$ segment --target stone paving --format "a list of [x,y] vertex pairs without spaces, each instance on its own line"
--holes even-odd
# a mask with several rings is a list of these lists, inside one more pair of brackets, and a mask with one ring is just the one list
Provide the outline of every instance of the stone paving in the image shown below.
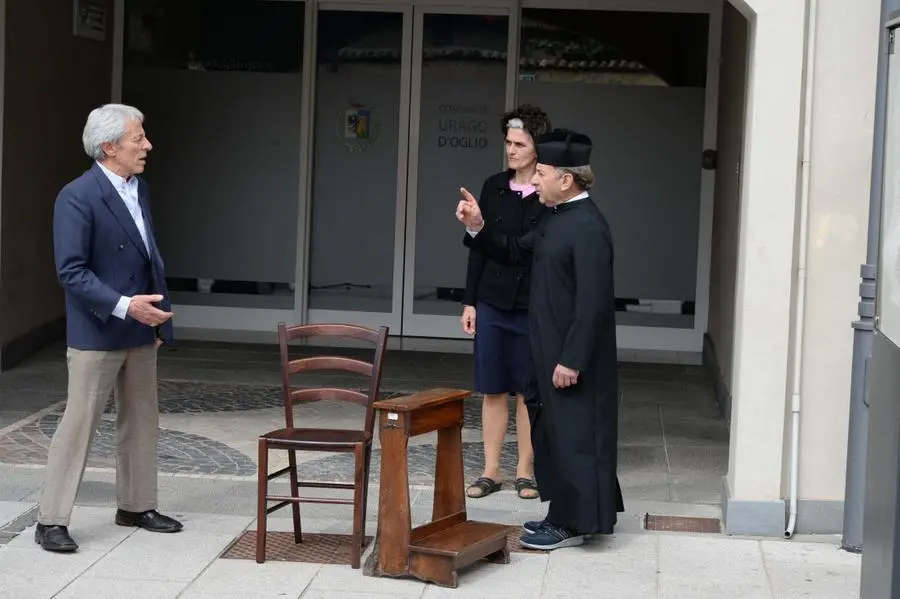
[[[260,433],[283,426],[277,349],[269,346],[222,345],[195,343],[160,352],[160,472],[169,473],[254,478],[256,470],[256,438]],[[718,504],[721,490],[721,476],[726,473],[728,430],[714,402],[711,385],[703,370],[695,367],[623,364],[620,373],[621,387],[619,469],[625,497],[675,502]],[[51,347],[15,369],[0,375],[0,415],[9,411],[24,416],[0,429],[0,463],[44,466],[51,437],[64,409],[66,377],[63,346]],[[470,388],[471,355],[390,351],[386,357],[382,398],[437,386]],[[300,405],[294,413],[305,426],[352,428],[361,427],[362,411],[358,406],[322,401]],[[473,480],[482,472],[481,398],[473,397],[466,401],[463,437],[466,480]],[[301,453],[302,477],[313,480],[352,480],[353,463],[350,455]],[[114,429],[114,402],[110,400],[89,456],[89,467],[115,469]],[[435,437],[427,435],[414,439],[410,449],[410,483],[428,486],[433,476]],[[514,406],[510,401],[508,432],[501,456],[501,469],[507,481],[514,479],[517,459]],[[361,387],[364,379],[324,373],[301,382],[309,386],[321,384]],[[359,349],[329,348],[328,353],[363,356]],[[323,353],[322,348],[296,348],[297,356]],[[372,467],[377,473],[380,454],[376,438]],[[286,454],[274,453],[272,467],[280,468]]]
[[[461,571],[458,589],[447,589],[410,579],[371,578],[344,565],[222,559],[222,554],[242,532],[255,526],[254,516],[188,511],[173,513],[185,523],[185,531],[174,535],[159,535],[112,524],[113,506],[76,505],[71,529],[81,547],[74,555],[58,555],[43,551],[33,543],[33,503],[0,501],[0,539],[6,521],[12,521],[22,531],[0,547],[0,595],[5,599],[252,599],[423,599],[454,598],[579,599],[584,597],[658,599],[851,599],[859,596],[860,557],[839,550],[836,539],[797,538],[793,541],[668,533],[650,533],[627,527],[611,536],[597,537],[580,547],[543,554],[512,553],[508,566],[480,562]],[[308,517],[303,524],[306,532],[347,532],[348,523]],[[514,511],[486,511],[472,506],[469,517],[493,518],[497,521],[519,522],[524,514]],[[270,530],[290,531],[289,519],[270,518]],[[422,523],[421,510],[412,510],[415,524]]]
[[[583,547],[539,555],[514,554],[510,565],[476,564],[462,574],[459,588],[451,591],[416,581],[368,578],[346,566],[222,559],[221,554],[242,532],[255,526],[256,492],[256,435],[282,425],[277,350],[270,346],[196,344],[166,350],[160,353],[160,509],[185,521],[186,530],[176,535],[158,535],[115,526],[114,409],[111,402],[98,431],[70,527],[81,548],[74,556],[51,555],[33,545],[33,528],[42,487],[46,449],[64,408],[66,376],[63,346],[52,347],[0,377],[0,597],[7,599],[85,598],[226,599],[268,598],[319,599],[437,598],[446,597],[721,599],[846,599],[859,596],[859,556],[840,551],[838,538],[740,539],[714,534],[653,533],[642,529],[645,514],[718,518],[721,478],[727,467],[728,430],[713,399],[711,384],[701,368],[623,364],[620,371],[619,473],[626,505],[613,536],[598,538]],[[470,388],[471,357],[466,355],[389,351],[382,386],[385,395],[411,392],[430,387]],[[411,515],[414,525],[430,520],[433,498],[434,438],[424,434],[411,445]],[[544,516],[545,504],[519,499],[507,484],[502,491],[483,499],[466,501],[470,518],[515,525]],[[343,427],[360,422],[358,407],[324,401],[298,407],[297,416],[310,426]],[[348,506],[303,504],[304,531],[348,534],[351,520]],[[466,402],[463,436],[466,477],[476,477],[481,467],[480,399]],[[345,456],[309,454],[300,462],[304,478],[348,479],[351,469]],[[510,480],[515,473],[515,422],[512,416],[501,463]],[[366,517],[369,535],[375,531],[379,488],[374,475]],[[347,377],[321,376],[306,383],[360,386]],[[270,517],[270,530],[291,530],[281,511]],[[372,467],[378,473],[379,453],[376,441]],[[272,481],[275,493],[286,491],[283,481]],[[321,353],[313,348],[300,348],[298,354]],[[333,350],[357,356],[358,350]]]

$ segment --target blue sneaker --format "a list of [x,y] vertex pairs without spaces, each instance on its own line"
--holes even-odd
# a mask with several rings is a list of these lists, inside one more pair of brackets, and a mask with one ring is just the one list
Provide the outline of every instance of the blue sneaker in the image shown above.
[[523,530],[530,535],[534,534],[542,529],[546,523],[546,519],[539,521],[526,521],[523,526]]
[[[547,521],[546,519],[539,521],[526,521],[523,525],[523,529],[528,535],[534,534],[540,530],[546,525]],[[583,534],[584,540],[589,540],[592,538],[592,534]]]
[[582,545],[584,541],[584,535],[579,535],[574,532],[545,521],[544,526],[534,533],[523,536],[520,540],[520,544],[524,547],[536,550],[551,550]]

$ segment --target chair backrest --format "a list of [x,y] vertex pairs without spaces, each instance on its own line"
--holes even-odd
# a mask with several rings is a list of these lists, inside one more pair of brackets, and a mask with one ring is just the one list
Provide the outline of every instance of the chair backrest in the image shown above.
[[[286,428],[294,428],[293,417],[293,408],[296,403],[326,399],[346,401],[365,407],[365,431],[372,434],[374,427],[374,411],[373,404],[378,398],[389,328],[385,326],[374,329],[354,325],[340,324],[323,324],[290,326],[279,322],[278,329]],[[369,342],[374,346],[374,355],[371,362],[340,356],[315,356],[291,360],[289,354],[289,342],[300,338],[323,337],[354,339]],[[370,377],[368,394],[352,389],[331,387],[295,388],[290,381],[293,375],[318,370],[341,370]]]

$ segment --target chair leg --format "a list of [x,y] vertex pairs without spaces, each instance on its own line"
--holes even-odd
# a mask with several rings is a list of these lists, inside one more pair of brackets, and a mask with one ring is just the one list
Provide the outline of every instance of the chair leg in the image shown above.
[[[300,497],[297,471],[296,454],[295,450],[288,450],[288,458],[290,470],[289,473],[292,497]],[[292,502],[293,523],[295,544],[302,543],[302,532],[300,510],[299,502]]]
[[367,506],[369,487],[370,470],[372,451],[372,444],[366,446],[364,451],[363,478],[362,512],[362,523],[361,546],[365,544],[366,528]]
[[267,507],[268,459],[268,448],[266,439],[260,438],[258,442],[258,496],[257,519],[256,552],[256,563],[262,563],[265,561],[266,549]]
[[351,567],[354,569],[360,569],[362,538],[365,520],[365,514],[363,510],[363,505],[364,489],[363,485],[364,477],[364,457],[365,447],[362,443],[355,447],[355,461],[354,494],[353,504],[354,508],[352,541],[351,552]]

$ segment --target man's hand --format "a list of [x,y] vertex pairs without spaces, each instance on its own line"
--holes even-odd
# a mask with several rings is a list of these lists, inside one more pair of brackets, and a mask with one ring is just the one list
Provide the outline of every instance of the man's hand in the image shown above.
[[579,376],[579,372],[566,367],[558,363],[553,372],[552,382],[555,388],[566,388],[576,384]]
[[162,295],[137,295],[132,297],[127,310],[128,314],[136,320],[144,324],[152,327],[156,327],[166,322],[172,317],[172,313],[161,310],[152,304],[164,301]]
[[483,227],[484,223],[480,209],[476,200],[472,194],[464,188],[460,188],[460,192],[463,198],[458,204],[456,212],[456,218],[468,228],[479,232]]
[[163,341],[161,338],[157,338],[154,342],[153,347],[155,349],[157,349],[163,345]]
[[473,306],[465,306],[463,312],[461,319],[462,327],[464,332],[469,335],[474,335],[476,331],[476,308]]

